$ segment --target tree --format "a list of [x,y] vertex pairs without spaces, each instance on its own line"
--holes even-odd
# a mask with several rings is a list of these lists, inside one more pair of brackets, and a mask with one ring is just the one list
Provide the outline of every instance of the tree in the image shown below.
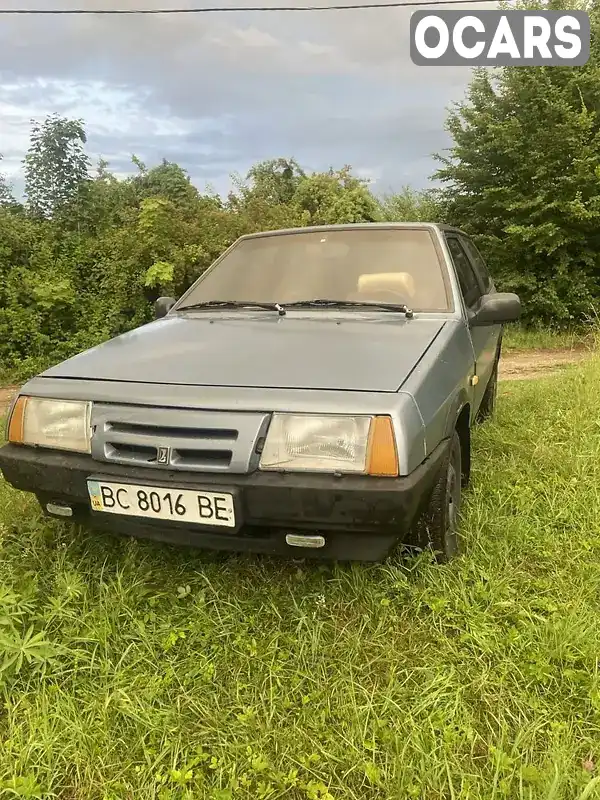
[[30,212],[35,216],[49,218],[76,198],[82,183],[88,180],[89,159],[83,149],[87,139],[82,120],[71,120],[52,114],[42,124],[33,120],[30,147],[24,161],[25,167],[25,192]]
[[149,170],[135,156],[133,160],[140,172],[132,178],[131,182],[141,198],[154,197],[162,197],[179,204],[191,203],[200,196],[197,190],[192,184],[186,171],[177,164],[164,159],[161,164]]
[[395,194],[384,196],[380,202],[381,213],[384,220],[402,222],[442,222],[441,216],[442,212],[433,190],[417,191],[406,185],[401,191]]
[[301,181],[306,177],[304,172],[294,159],[277,158],[258,163],[251,168],[247,174],[247,180],[251,182],[251,188],[246,190],[247,194],[258,196],[270,203],[277,205],[290,203]]
[[504,67],[493,77],[484,71],[477,72],[465,98],[449,115],[447,127],[454,140],[448,156],[437,155],[443,166],[432,176],[442,181],[443,218],[475,235],[500,288],[518,292],[524,301],[524,318],[567,325],[590,314],[600,289],[600,24],[598,9],[593,5],[590,9],[592,31],[590,60],[581,67]]
[[[13,193],[12,186],[4,174],[0,171],[0,207],[15,207],[18,205]],[[0,163],[3,158],[2,154],[0,154]]]
[[226,208],[236,219],[236,229],[238,235],[264,230],[301,226],[307,224],[307,217],[292,201],[298,187],[305,178],[305,173],[293,159],[278,158],[257,163],[248,172],[244,180],[237,174],[231,177],[236,190],[229,193]]
[[292,202],[308,215],[308,224],[315,225],[371,222],[381,220],[381,212],[377,202],[371,193],[365,180],[353,176],[349,165],[337,170],[331,169],[323,173],[316,173],[300,181]]

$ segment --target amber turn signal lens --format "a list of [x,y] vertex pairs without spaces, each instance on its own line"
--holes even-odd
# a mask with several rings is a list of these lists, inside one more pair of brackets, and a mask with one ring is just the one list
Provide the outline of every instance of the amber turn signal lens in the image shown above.
[[373,419],[370,427],[367,474],[374,476],[384,476],[397,477],[399,473],[396,445],[391,417],[379,416]]
[[17,400],[13,408],[8,427],[8,439],[9,443],[18,444],[22,444],[24,437],[24,426],[25,410],[27,402],[27,397],[21,395]]

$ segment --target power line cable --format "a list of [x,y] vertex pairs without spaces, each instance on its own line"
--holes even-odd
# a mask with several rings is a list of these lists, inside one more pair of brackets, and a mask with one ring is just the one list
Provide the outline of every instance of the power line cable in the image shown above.
[[430,6],[446,6],[479,3],[498,3],[498,0],[416,0],[407,2],[375,3],[368,3],[349,5],[342,4],[321,6],[240,7],[207,7],[143,9],[84,9],[80,8],[70,9],[0,9],[0,15],[156,15],[179,14],[271,12],[298,12],[343,11]]

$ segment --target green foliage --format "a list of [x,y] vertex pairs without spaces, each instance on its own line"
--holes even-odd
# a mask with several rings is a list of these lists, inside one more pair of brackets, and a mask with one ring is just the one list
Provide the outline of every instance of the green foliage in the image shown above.
[[247,178],[252,184],[251,188],[243,187],[246,197],[253,193],[255,197],[260,197],[274,205],[288,204],[292,202],[296,191],[304,178],[306,178],[306,174],[294,159],[284,159],[280,158],[266,161],[253,166],[247,174]]
[[340,170],[330,170],[326,173],[315,174],[299,183],[291,202],[304,212],[310,225],[322,225],[346,223],[373,222],[381,220],[381,212],[377,202],[370,192],[366,182],[352,175],[350,166],[346,166]]
[[71,120],[52,114],[41,124],[37,122],[32,122],[31,142],[29,150],[25,158],[25,186],[29,209],[34,215],[49,218],[75,198],[81,185],[87,179],[89,160],[82,147],[87,142],[82,120]]
[[440,223],[446,221],[442,218],[441,209],[434,190],[429,190],[418,192],[406,185],[399,193],[386,196],[381,200],[381,216],[386,221],[409,222],[429,222]]
[[567,325],[592,313],[600,288],[600,14],[591,7],[592,51],[588,63],[580,67],[555,67],[503,68],[494,79],[484,71],[477,72],[468,92],[467,99],[451,113],[447,124],[454,141],[448,157],[438,157],[444,166],[434,175],[446,185],[441,197],[443,218],[476,236],[500,288],[520,293],[525,304],[526,318]]
[[174,276],[175,268],[173,264],[163,261],[156,262],[147,270],[144,285],[150,287],[158,287],[172,285]]
[[[14,207],[16,204],[11,185],[4,174],[0,171],[0,207]],[[3,158],[2,154],[0,154],[0,163]]]

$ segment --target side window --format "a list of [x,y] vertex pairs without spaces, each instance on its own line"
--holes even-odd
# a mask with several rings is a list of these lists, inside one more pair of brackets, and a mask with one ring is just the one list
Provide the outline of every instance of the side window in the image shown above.
[[454,236],[447,236],[446,241],[451,254],[458,277],[465,303],[468,307],[472,307],[482,295],[479,283],[468,258],[458,239]]
[[493,283],[486,264],[481,254],[472,241],[465,237],[460,237],[460,241],[464,248],[484,288],[485,293],[489,292],[493,287]]

